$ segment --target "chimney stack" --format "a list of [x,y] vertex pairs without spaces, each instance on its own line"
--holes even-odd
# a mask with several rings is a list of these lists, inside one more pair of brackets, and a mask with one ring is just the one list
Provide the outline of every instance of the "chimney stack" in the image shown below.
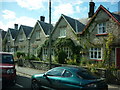
[[45,21],[45,17],[44,16],[40,16],[40,21],[44,21],[43,22]]
[[95,4],[93,1],[94,0],[91,0],[91,2],[89,4],[89,12],[88,15],[90,19],[94,14],[94,10]]
[[18,30],[18,24],[14,24],[14,29]]

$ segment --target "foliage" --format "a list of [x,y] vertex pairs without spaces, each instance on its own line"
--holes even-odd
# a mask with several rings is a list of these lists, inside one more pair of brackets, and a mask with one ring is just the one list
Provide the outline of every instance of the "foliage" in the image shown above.
[[66,63],[65,60],[67,58],[67,54],[62,50],[60,50],[58,54],[58,63],[62,64]]
[[25,53],[23,52],[17,52],[16,55],[18,59],[21,57],[25,57]]
[[[63,47],[67,47],[70,48],[70,49],[72,53],[72,57],[70,58],[75,59],[78,61],[76,62],[79,62],[79,58],[80,58],[79,54],[82,47],[80,46],[75,46],[74,42],[72,42],[74,41],[69,38],[61,38],[57,39],[54,43],[54,44],[56,55],[59,55],[59,53],[62,49],[63,51]],[[67,60],[67,57],[66,58]]]
[[104,57],[105,62],[103,63],[108,63],[106,64],[110,65],[110,58],[112,49],[111,46],[113,42],[114,38],[113,34],[109,33],[107,38],[105,42],[105,46]]
[[66,60],[66,63],[70,65],[77,65],[76,59],[72,60],[73,59],[68,59],[70,60]]

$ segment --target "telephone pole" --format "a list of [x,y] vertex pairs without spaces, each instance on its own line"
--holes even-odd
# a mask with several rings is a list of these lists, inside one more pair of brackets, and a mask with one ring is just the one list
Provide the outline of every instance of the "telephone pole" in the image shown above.
[[49,69],[51,69],[51,62],[52,64],[51,55],[51,0],[49,0]]

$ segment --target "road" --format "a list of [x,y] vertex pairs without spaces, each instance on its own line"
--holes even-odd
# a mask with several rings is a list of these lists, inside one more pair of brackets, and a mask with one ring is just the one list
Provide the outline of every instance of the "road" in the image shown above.
[[31,81],[30,76],[27,76],[23,74],[18,73],[20,74],[17,73],[16,84],[13,86],[10,85],[4,88],[3,90],[18,90],[16,89],[20,90],[24,89],[27,90],[25,89],[30,90],[31,90]]
[[[17,81],[15,85],[13,86],[8,86],[4,89],[1,90],[24,90],[22,89],[27,90],[31,90],[31,81],[30,77],[32,77],[30,75],[20,74],[22,73],[17,73]],[[109,85],[109,89],[107,90],[120,90],[120,87]]]

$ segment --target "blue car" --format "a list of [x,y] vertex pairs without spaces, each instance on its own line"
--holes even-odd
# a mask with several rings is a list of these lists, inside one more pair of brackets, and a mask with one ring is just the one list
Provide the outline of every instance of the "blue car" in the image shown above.
[[39,90],[41,88],[56,89],[54,90],[63,89],[85,89],[90,90],[88,89],[97,90],[108,90],[108,86],[106,82],[105,83],[105,79],[101,78],[99,78],[95,76],[91,73],[85,69],[84,68],[72,67],[57,67],[55,68],[54,68],[50,70],[43,74],[37,74],[33,75],[31,79],[32,81],[31,86],[32,90]]

